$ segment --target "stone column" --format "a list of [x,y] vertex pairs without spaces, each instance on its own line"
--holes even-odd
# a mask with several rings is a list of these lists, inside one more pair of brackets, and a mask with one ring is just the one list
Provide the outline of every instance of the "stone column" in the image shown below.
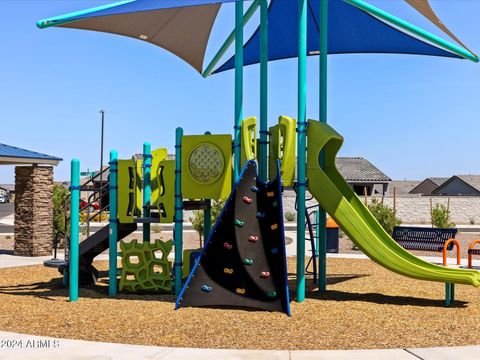
[[14,233],[15,239],[14,254],[24,256],[40,256],[51,255],[52,251],[53,225],[53,167],[45,166],[35,166],[16,166],[15,171],[15,218]]

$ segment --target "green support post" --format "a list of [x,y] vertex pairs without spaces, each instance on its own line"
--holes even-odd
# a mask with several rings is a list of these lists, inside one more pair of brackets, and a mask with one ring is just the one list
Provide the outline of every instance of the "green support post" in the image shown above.
[[453,283],[445,283],[445,306],[448,307],[454,304],[455,298],[455,284]]
[[[320,52],[319,60],[320,66],[319,72],[320,76],[319,83],[319,93],[320,97],[319,102],[320,106],[319,113],[319,120],[323,123],[327,123],[327,86],[328,54],[328,0],[320,0],[320,42],[319,46]],[[318,210],[319,216],[318,222],[319,226],[319,255],[318,259],[319,263],[319,292],[323,292],[326,291],[326,224],[326,212],[319,206]],[[325,155],[323,151],[320,154],[319,164],[323,169],[325,162]]]
[[260,0],[260,120],[260,142],[258,158],[259,164],[259,176],[262,181],[267,181],[267,171],[268,163],[267,165],[268,147],[267,149],[269,131],[268,133],[268,0]]
[[[151,145],[148,141],[143,144],[143,218],[150,218],[151,188],[151,168],[152,164]],[[150,243],[150,223],[143,223],[143,243]]]
[[71,162],[71,182],[70,213],[70,241],[69,264],[69,300],[72,302],[78,302],[79,274],[79,210],[80,188],[80,163],[78,159],[73,159]]
[[241,123],[243,115],[243,1],[235,1],[235,103],[234,136],[234,180],[236,180],[239,175],[241,167],[240,145],[241,137]]
[[113,150],[110,153],[110,164],[109,187],[109,265],[109,296],[117,296],[117,263],[118,223],[118,155],[117,151]]
[[174,290],[176,295],[178,296],[182,287],[182,270],[183,236],[183,200],[181,188],[181,163],[182,149],[181,151],[183,133],[183,129],[179,127],[176,130],[175,155],[175,206],[174,229],[174,244],[175,248],[174,269]]
[[[210,235],[211,231],[211,225],[212,227],[211,220],[211,199],[205,199],[206,205],[206,207],[204,211],[204,239],[204,243],[206,242]],[[206,133],[205,131],[205,135],[211,135],[211,131],[207,131]]]
[[305,298],[305,221],[306,173],[306,84],[306,68],[307,46],[307,0],[298,0],[298,12],[299,16],[298,21],[298,120],[297,124],[298,128],[297,154],[298,158],[297,175],[297,197],[298,202],[297,217],[297,271],[296,298],[297,302],[303,302]]

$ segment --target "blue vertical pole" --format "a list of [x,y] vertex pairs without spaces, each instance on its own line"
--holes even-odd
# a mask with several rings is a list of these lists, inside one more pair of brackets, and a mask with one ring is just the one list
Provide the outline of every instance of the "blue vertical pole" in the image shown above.
[[[151,168],[152,164],[151,145],[149,142],[145,142],[143,146],[143,218],[150,218],[151,189]],[[150,223],[143,223],[143,242],[148,243],[150,242]]]
[[[319,90],[320,97],[319,102],[320,106],[319,113],[319,120],[323,123],[327,123],[327,81],[328,59],[328,0],[320,0],[320,67],[319,73],[320,75],[319,83],[320,91]],[[319,261],[319,292],[326,291],[326,245],[326,212],[319,206],[318,213],[319,211]],[[320,154],[319,165],[323,168],[325,164],[325,155],[323,151]]]
[[268,0],[260,0],[260,141],[258,161],[259,161],[259,178],[264,181],[267,180],[267,155],[268,151],[267,147],[268,139]]
[[116,296],[117,292],[117,253],[118,231],[118,159],[118,155],[117,151],[113,150],[110,153],[109,197],[110,210],[109,211],[109,296]]
[[307,0],[298,0],[298,12],[299,16],[298,21],[298,123],[298,145],[297,188],[298,203],[297,216],[297,281],[296,298],[298,302],[303,302],[305,298],[305,218],[306,166],[306,67],[307,45]]
[[243,0],[235,2],[235,103],[234,136],[234,179],[236,180],[239,175],[241,167],[240,142],[241,132],[241,123],[243,115]]
[[78,159],[73,159],[71,162],[71,186],[70,209],[70,242],[69,265],[69,299],[72,303],[78,301],[79,267],[79,209],[80,187],[80,164]]
[[182,128],[177,128],[176,131],[175,154],[175,206],[174,229],[174,243],[175,249],[174,272],[174,290],[176,295],[179,295],[182,287],[182,270],[183,236],[183,198],[181,188],[181,160],[182,152],[181,148],[182,144],[183,130]]

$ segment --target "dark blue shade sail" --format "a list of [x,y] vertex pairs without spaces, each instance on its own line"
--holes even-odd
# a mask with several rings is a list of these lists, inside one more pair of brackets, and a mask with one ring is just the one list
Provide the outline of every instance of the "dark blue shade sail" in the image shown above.
[[[329,0],[329,19],[328,54],[368,53],[412,54],[459,58],[456,54],[449,52],[421,40],[393,27],[371,15],[341,0]],[[269,61],[297,57],[298,51],[298,2],[294,0],[272,0],[269,8],[268,21],[268,34],[269,38],[268,51]],[[307,50],[309,55],[319,55],[319,0],[308,0],[307,19]],[[260,51],[260,32],[258,28],[244,47],[244,66],[259,63]],[[225,71],[234,68],[234,56],[217,69],[214,73]]]

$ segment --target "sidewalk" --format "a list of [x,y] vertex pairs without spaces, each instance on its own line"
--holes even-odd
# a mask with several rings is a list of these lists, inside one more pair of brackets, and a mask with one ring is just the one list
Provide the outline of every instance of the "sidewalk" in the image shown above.
[[197,349],[191,348],[175,348],[105,343],[34,336],[5,332],[0,332],[0,359],[33,359],[37,360],[64,359],[72,360],[95,359],[154,359],[201,360],[224,359],[289,360],[323,359],[340,360],[416,360],[420,359],[429,360],[451,359],[462,360],[478,359],[478,355],[480,351],[480,346],[474,346],[443,348],[403,349],[355,350],[323,350],[301,351],[277,350],[270,351],[264,350]]

